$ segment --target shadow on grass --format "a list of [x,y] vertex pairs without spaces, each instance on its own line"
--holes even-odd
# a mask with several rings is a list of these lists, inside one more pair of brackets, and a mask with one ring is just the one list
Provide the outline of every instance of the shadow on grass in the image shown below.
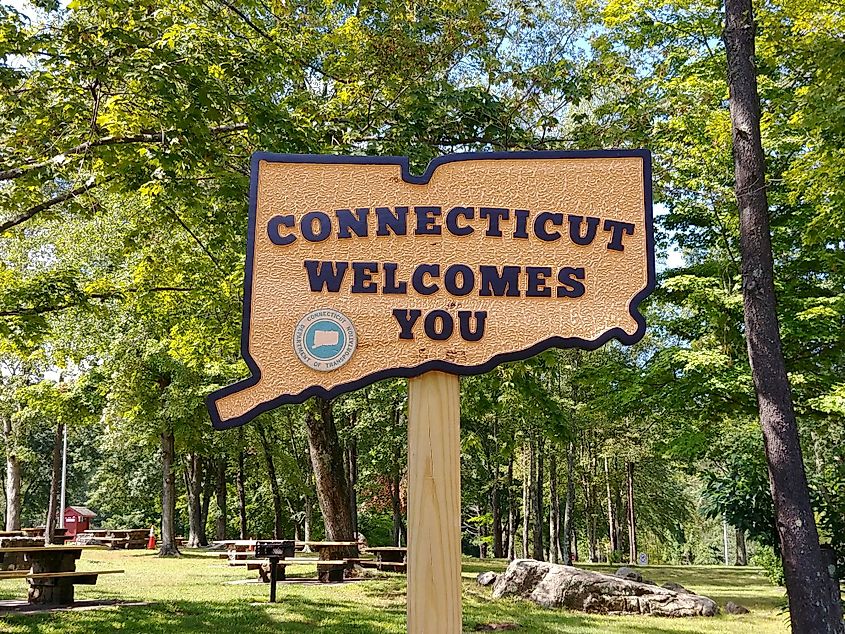
[[378,634],[401,631],[404,619],[404,610],[362,610],[359,604],[352,602],[334,602],[330,604],[297,597],[294,601],[274,604],[236,603],[216,603],[201,601],[185,601],[165,602],[144,606],[126,606],[104,609],[32,615],[0,615],[0,631],[11,634],[26,633],[61,632],[69,634],[105,633],[117,630],[126,634],[144,634],[162,632],[199,633],[258,632],[326,633],[367,632]]

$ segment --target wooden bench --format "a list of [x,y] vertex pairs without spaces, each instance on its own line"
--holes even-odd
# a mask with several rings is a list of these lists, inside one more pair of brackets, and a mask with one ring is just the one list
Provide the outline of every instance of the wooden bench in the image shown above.
[[25,578],[30,581],[28,597],[29,603],[54,605],[70,605],[74,603],[74,584],[87,585],[96,585],[98,575],[123,573],[123,570],[102,570],[100,571],[74,571],[31,573],[26,574]]
[[403,562],[386,562],[382,561],[376,563],[376,567],[380,570],[385,569],[392,569],[398,572],[405,572],[407,569],[407,564]]
[[144,548],[146,544],[145,540],[132,539],[125,537],[111,537],[109,538],[98,538],[97,541],[105,545],[108,545],[110,549],[116,549],[120,548],[127,549],[137,549]]
[[[26,572],[25,577],[29,579],[69,578],[80,577],[92,577],[94,581],[87,585],[93,585],[96,581],[98,575],[124,573],[124,570],[103,570],[99,571],[77,571],[36,573]],[[75,583],[87,584],[85,581],[76,581]]]

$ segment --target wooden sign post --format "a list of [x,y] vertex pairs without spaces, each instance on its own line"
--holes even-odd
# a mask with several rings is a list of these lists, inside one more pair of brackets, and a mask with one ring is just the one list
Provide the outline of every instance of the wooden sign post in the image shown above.
[[300,403],[313,396],[330,398],[390,377],[409,377],[409,467],[408,628],[414,634],[448,634],[461,632],[460,447],[459,375],[484,373],[504,362],[525,359],[551,347],[597,348],[612,338],[629,345],[643,337],[646,322],[637,307],[655,285],[650,156],[644,149],[574,152],[483,153],[446,156],[433,161],[422,176],[411,175],[407,158],[255,154],[252,159],[241,350],[251,376],[207,396],[208,411],[216,430],[238,426],[279,405]]
[[429,372],[409,380],[408,453],[408,579],[407,600],[408,632],[412,634],[458,634],[462,631],[460,521],[460,432],[459,379],[456,375],[439,372]]

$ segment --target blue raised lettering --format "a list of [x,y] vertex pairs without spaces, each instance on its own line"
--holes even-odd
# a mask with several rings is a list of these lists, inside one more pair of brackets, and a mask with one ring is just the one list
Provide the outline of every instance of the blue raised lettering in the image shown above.
[[468,235],[474,232],[474,228],[467,225],[460,226],[457,219],[461,216],[468,220],[474,219],[474,207],[454,207],[447,213],[446,220],[446,226],[449,232],[457,236],[463,236]]
[[633,235],[635,227],[634,224],[616,220],[606,219],[602,230],[611,232],[611,239],[606,246],[608,250],[624,251],[624,245],[622,244],[623,234]]
[[295,224],[293,215],[276,215],[269,220],[267,228],[268,236],[272,243],[279,246],[284,246],[293,243],[296,239],[296,235],[290,234],[282,236],[280,231],[280,227],[292,228]]
[[568,215],[570,241],[578,245],[585,246],[591,244],[594,240],[600,219],[596,217],[586,217],[586,229],[586,233],[582,235],[581,230],[581,223],[585,220],[584,216]]
[[561,233],[557,231],[550,232],[546,230],[546,225],[551,222],[554,226],[562,226],[563,222],[563,214],[559,213],[543,212],[536,216],[534,223],[534,234],[543,241],[555,241],[561,237]]
[[488,227],[485,235],[489,237],[502,237],[502,234],[500,226],[500,221],[509,219],[509,209],[501,208],[493,208],[481,207],[479,210],[479,218],[488,220]]
[[374,262],[352,262],[353,274],[353,282],[351,290],[352,293],[377,293],[377,284],[372,281],[372,276],[378,272],[378,264]]
[[440,216],[443,210],[438,206],[415,206],[414,210],[417,219],[415,235],[441,235],[441,227],[435,223],[437,222],[436,217]]
[[454,329],[454,321],[452,317],[447,311],[437,309],[430,312],[426,315],[424,322],[424,329],[427,336],[433,340],[446,340],[450,338]]
[[403,281],[396,282],[396,272],[398,267],[398,263],[388,263],[383,263],[382,267],[384,272],[384,279],[382,292],[385,294],[407,294],[407,283]]
[[[475,286],[475,276],[473,271],[469,266],[461,264],[455,264],[448,267],[444,275],[444,284],[446,289],[450,294],[458,296],[463,296],[471,293]],[[458,286],[457,279],[460,274],[461,284]]]
[[[484,336],[487,313],[486,311],[458,311],[459,324],[461,337],[466,341],[478,341]],[[476,329],[472,330],[470,326],[470,321],[474,316]]]
[[413,327],[418,319],[421,315],[421,311],[417,309],[408,310],[402,309],[394,309],[392,312],[400,327],[399,339],[414,340]]
[[409,209],[407,206],[395,207],[395,214],[390,208],[384,207],[377,207],[375,211],[377,219],[377,236],[388,236],[391,232],[395,235],[401,235],[403,236],[407,234],[407,216]]
[[439,285],[435,283],[426,285],[424,278],[427,275],[433,278],[439,277],[440,273],[440,268],[439,264],[420,264],[414,271],[412,278],[412,285],[415,291],[422,295],[431,295],[439,290]]
[[352,231],[359,237],[368,237],[368,222],[369,208],[357,208],[354,215],[350,209],[340,209],[335,211],[338,221],[338,238],[352,238]]
[[[311,242],[319,242],[328,238],[331,232],[331,220],[327,214],[319,211],[315,211],[304,214],[300,223],[300,229],[302,234],[305,239]],[[314,231],[314,221],[318,226],[317,232]]]
[[486,265],[480,265],[479,270],[481,276],[480,291],[480,296],[507,296],[516,297],[520,296],[519,281],[520,267],[516,266],[504,266],[500,274],[496,266]]
[[310,287],[312,292],[320,292],[325,289],[334,293],[338,292],[345,276],[349,263],[347,262],[337,262],[315,261],[305,260],[304,265],[308,275]]
[[564,297],[575,298],[583,296],[585,292],[584,284],[580,281],[585,279],[585,271],[583,267],[574,268],[572,267],[562,267],[558,274],[558,280],[561,285],[557,287],[557,297]]

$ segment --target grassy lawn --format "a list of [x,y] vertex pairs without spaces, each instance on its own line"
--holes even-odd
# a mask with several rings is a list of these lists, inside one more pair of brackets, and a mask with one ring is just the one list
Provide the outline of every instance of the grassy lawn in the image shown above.
[[[268,605],[269,587],[263,584],[225,585],[226,581],[251,578],[258,574],[241,567],[230,567],[213,555],[197,551],[186,551],[182,558],[161,560],[145,551],[86,550],[78,566],[80,570],[123,568],[126,574],[101,576],[96,586],[77,586],[77,599],[114,599],[149,602],[146,606],[128,606],[41,615],[17,615],[0,617],[0,632],[82,634],[113,631],[129,633],[180,632],[224,633],[235,632],[352,632],[397,633],[405,631],[405,576],[387,574],[382,578],[340,585],[279,585],[278,604]],[[770,586],[758,569],[721,567],[671,567],[653,566],[641,569],[644,575],[659,584],[671,580],[714,599],[720,606],[731,599],[748,607],[752,612],[743,616],[721,615],[715,618],[667,619],[652,617],[609,617],[542,609],[524,601],[491,601],[489,588],[480,588],[474,581],[476,573],[487,570],[503,570],[507,562],[466,559],[463,567],[464,587],[463,602],[465,631],[473,631],[478,624],[508,622],[521,624],[520,632],[610,633],[653,634],[673,632],[717,633],[788,632],[786,615],[779,612],[784,599],[783,589]],[[0,580],[0,599],[25,598],[25,580]],[[313,566],[289,569],[289,577],[315,575]],[[605,572],[608,567],[588,566]]]

